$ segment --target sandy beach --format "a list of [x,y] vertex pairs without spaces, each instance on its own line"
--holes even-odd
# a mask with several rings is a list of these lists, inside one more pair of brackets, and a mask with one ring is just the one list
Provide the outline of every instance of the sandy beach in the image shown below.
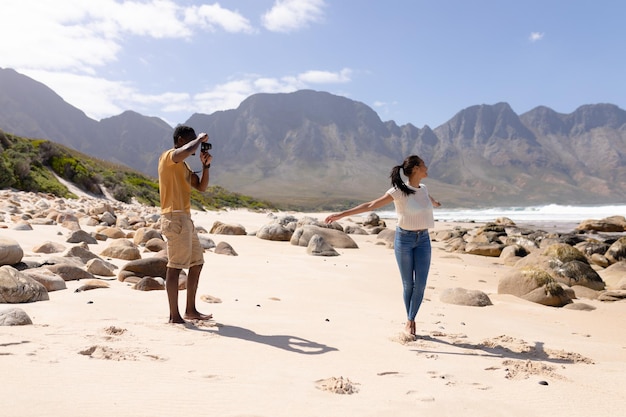
[[[214,320],[183,325],[168,324],[166,291],[139,291],[113,277],[104,278],[111,287],[75,292],[82,282],[67,281],[67,289],[50,292],[48,301],[0,305],[0,311],[18,306],[34,321],[32,325],[0,327],[0,364],[2,371],[0,406],[3,416],[238,416],[386,416],[409,415],[448,416],[612,416],[626,406],[626,302],[583,301],[596,309],[587,311],[548,307],[497,292],[498,280],[511,269],[499,259],[444,251],[442,242],[433,242],[433,259],[425,300],[416,319],[418,338],[413,341],[403,338],[404,316],[399,275],[392,250],[373,235],[351,235],[359,249],[338,249],[339,257],[311,256],[304,247],[256,238],[253,233],[271,220],[271,213],[232,210],[216,212],[193,212],[194,224],[210,230],[215,221],[244,226],[248,236],[207,234],[215,243],[228,242],[239,256],[226,256],[207,249],[198,294],[198,309],[214,315]],[[31,249],[47,240],[67,244],[68,230],[60,225],[32,225],[33,230],[15,230],[5,214],[5,222],[0,221],[0,236],[16,239],[29,259],[44,256]],[[483,307],[458,306],[440,301],[441,292],[456,287],[486,292],[494,305]],[[309,216],[323,220],[327,213],[288,213],[298,218]],[[100,241],[88,249],[98,255],[109,242]],[[454,223],[436,222],[436,230],[451,229]],[[121,268],[128,261],[107,259]],[[98,226],[81,226],[90,233]],[[358,219],[341,219],[343,225]]]

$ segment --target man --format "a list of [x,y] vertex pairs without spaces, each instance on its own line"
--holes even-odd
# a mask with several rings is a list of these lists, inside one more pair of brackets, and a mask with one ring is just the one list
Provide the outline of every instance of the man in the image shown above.
[[[173,136],[174,148],[166,151],[160,156],[158,168],[161,210],[161,229],[167,240],[168,263],[166,273],[166,287],[170,312],[169,323],[186,323],[185,319],[192,320],[209,320],[213,316],[202,314],[196,309],[195,300],[201,271],[204,263],[203,252],[195,227],[191,219],[191,186],[201,192],[206,190],[209,182],[209,170],[212,157],[208,151],[200,152],[200,159],[202,163],[201,177],[192,171],[184,160],[193,155],[202,143],[208,143],[209,136],[204,132],[196,137],[195,131],[189,126],[180,125],[175,128]],[[181,270],[188,268],[186,307],[184,318],[180,315],[178,304],[178,283]]]

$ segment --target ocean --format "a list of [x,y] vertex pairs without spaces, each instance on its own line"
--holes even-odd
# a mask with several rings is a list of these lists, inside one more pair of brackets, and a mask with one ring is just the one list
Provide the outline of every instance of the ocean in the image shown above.
[[[581,205],[573,206],[567,205],[550,204],[539,206],[515,207],[499,207],[475,209],[466,209],[462,208],[448,209],[444,207],[434,209],[435,221],[474,222],[481,223],[493,221],[500,217],[507,217],[520,226],[538,228],[546,230],[563,231],[572,231],[582,220],[593,219],[600,219],[617,215],[626,216],[626,205]],[[395,211],[381,211],[376,213],[382,218],[396,218]]]

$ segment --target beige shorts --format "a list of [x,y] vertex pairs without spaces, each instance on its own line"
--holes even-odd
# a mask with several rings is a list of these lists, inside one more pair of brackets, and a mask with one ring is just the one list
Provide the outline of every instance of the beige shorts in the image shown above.
[[167,267],[177,269],[185,269],[204,264],[203,249],[201,245],[190,214],[184,213],[168,213],[161,216],[161,230],[167,241],[168,262]]

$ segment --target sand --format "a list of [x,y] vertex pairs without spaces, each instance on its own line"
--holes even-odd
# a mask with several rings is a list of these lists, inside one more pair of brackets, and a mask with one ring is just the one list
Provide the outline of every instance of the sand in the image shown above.
[[[625,408],[626,373],[626,302],[583,301],[597,309],[581,311],[541,306],[509,295],[497,295],[497,280],[511,269],[498,259],[446,252],[441,243],[433,242],[433,260],[425,299],[417,318],[418,339],[409,341],[402,333],[405,321],[400,280],[392,251],[373,235],[352,235],[359,249],[339,249],[336,257],[310,256],[303,247],[246,236],[209,235],[215,243],[228,242],[239,256],[224,256],[207,249],[198,294],[198,310],[215,315],[213,321],[184,325],[169,324],[165,291],[136,292],[130,285],[109,277],[110,288],[74,292],[82,283],[70,280],[66,290],[51,292],[49,301],[15,305],[0,305],[0,311],[18,306],[30,316],[34,325],[0,327],[1,414],[8,417],[53,416],[387,416],[410,415],[447,416],[610,416]],[[194,223],[209,230],[215,221],[243,225],[249,233],[269,222],[268,213],[231,210],[216,212],[194,212]],[[59,225],[33,225],[34,231],[17,231],[5,222],[0,234],[17,240],[28,257],[36,244],[48,241],[65,242],[68,231]],[[486,292],[494,304],[485,308],[443,304],[438,297],[444,289],[456,287]],[[289,213],[299,218],[308,215],[323,220],[324,213]],[[107,243],[101,242],[89,248],[98,255]],[[436,229],[452,228],[455,224],[436,222]],[[110,260],[121,268],[126,261]],[[181,291],[181,306],[186,293]]]

